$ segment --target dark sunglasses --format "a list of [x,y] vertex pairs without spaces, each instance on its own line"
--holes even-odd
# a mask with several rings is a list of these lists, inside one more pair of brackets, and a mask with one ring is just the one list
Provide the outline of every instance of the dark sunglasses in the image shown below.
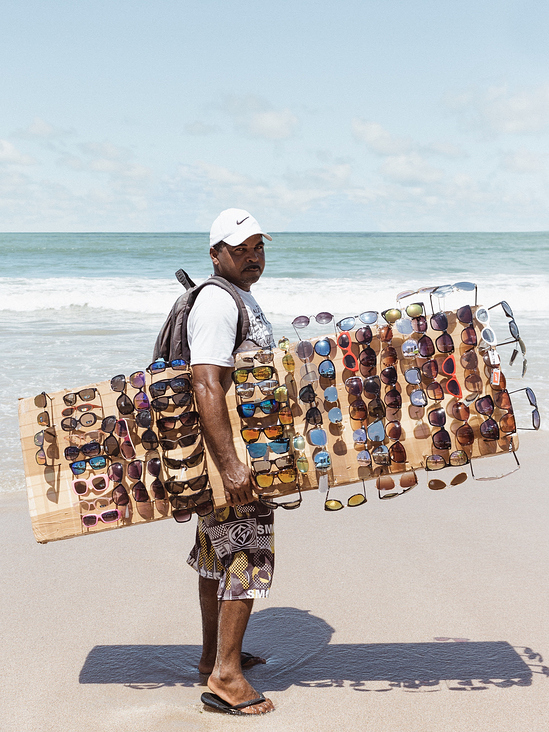
[[181,359],[177,359],[167,362],[161,359],[159,359],[148,366],[146,370],[153,375],[163,372],[168,368],[175,370],[185,370],[188,368],[188,364],[185,360]]
[[266,399],[256,403],[244,403],[237,405],[237,411],[240,416],[244,418],[249,418],[254,416],[258,408],[265,414],[273,414],[279,410],[279,403],[274,399]]
[[297,486],[299,497],[298,499],[292,501],[280,502],[276,502],[266,497],[259,496],[259,502],[260,502],[267,507],[272,509],[276,509],[280,507],[286,510],[292,510],[297,508],[301,505],[302,501],[302,495],[300,490],[298,486]]
[[91,387],[79,391],[79,392],[64,394],[63,399],[64,403],[68,406],[74,405],[79,398],[82,401],[90,401],[94,398],[96,393],[98,393],[97,388]]

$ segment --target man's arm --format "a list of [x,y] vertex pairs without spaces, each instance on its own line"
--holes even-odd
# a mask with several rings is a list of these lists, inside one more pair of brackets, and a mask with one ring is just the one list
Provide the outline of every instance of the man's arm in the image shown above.
[[223,480],[225,495],[228,505],[244,505],[257,499],[252,492],[258,490],[249,467],[240,461],[236,453],[226,400],[226,385],[232,369],[209,364],[198,364],[193,367],[193,386],[203,432],[209,449],[213,456]]

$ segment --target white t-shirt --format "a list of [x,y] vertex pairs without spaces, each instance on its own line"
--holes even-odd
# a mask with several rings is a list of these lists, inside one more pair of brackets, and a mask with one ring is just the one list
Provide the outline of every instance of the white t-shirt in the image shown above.
[[[233,297],[223,289],[214,284],[203,288],[198,295],[189,315],[187,329],[188,340],[191,353],[191,365],[202,364],[211,364],[231,368],[234,364],[233,354],[238,322],[238,309]],[[271,325],[251,293],[235,286],[246,307],[250,322],[247,338],[237,351],[257,350],[259,348],[270,348],[275,346]]]

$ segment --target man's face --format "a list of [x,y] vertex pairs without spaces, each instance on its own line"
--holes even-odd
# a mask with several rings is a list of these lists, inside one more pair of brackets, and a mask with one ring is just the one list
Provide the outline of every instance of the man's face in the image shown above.
[[224,245],[219,253],[211,247],[210,253],[214,266],[214,272],[247,292],[253,284],[258,281],[265,267],[264,242],[261,234],[256,234],[246,239],[241,245],[234,246]]

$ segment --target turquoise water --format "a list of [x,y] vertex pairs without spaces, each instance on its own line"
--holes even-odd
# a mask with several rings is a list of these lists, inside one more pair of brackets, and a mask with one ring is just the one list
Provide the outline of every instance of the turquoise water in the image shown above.
[[[16,412],[17,398],[103,380],[118,372],[130,373],[149,364],[156,334],[173,302],[182,290],[172,273],[181,266],[198,282],[211,274],[207,234],[51,234],[0,234],[0,328],[2,371],[0,382],[0,491],[24,488]],[[532,385],[542,405],[549,405],[549,376],[546,314],[549,307],[549,233],[397,233],[332,234],[328,233],[276,233],[266,249],[267,265],[264,275],[252,290],[274,326],[275,336],[295,337],[291,322],[295,316],[329,310],[337,318],[371,309],[380,311],[392,306],[399,291],[468,280],[478,284],[478,304],[491,305],[503,299],[508,300],[528,349],[529,368],[525,381],[511,379],[511,386]],[[434,305],[453,309],[469,301],[469,293],[459,292]],[[492,326],[504,337],[507,330],[505,315],[494,309]],[[326,331],[325,325],[308,328],[307,334],[315,335]],[[520,370],[504,370],[512,376]]]

